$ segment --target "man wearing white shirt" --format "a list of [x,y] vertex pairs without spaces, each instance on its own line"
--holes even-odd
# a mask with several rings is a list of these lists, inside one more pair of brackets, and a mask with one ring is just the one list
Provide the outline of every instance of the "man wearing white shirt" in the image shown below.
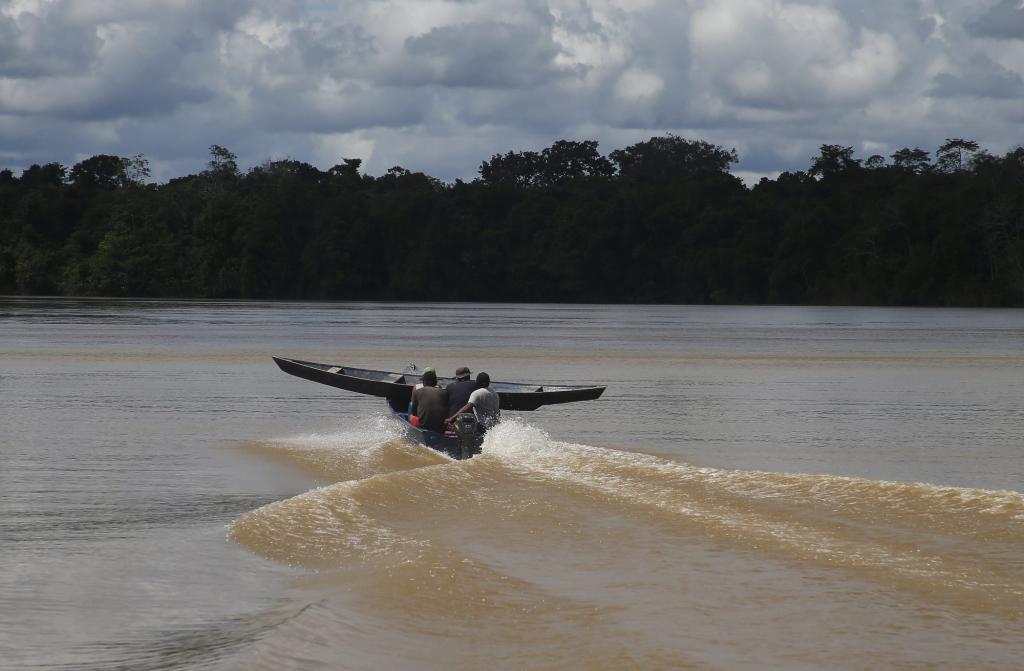
[[480,372],[476,379],[478,387],[470,396],[466,404],[445,421],[451,423],[458,414],[473,412],[480,426],[486,430],[497,424],[500,419],[500,402],[499,395],[489,388],[490,382],[489,375],[485,372]]

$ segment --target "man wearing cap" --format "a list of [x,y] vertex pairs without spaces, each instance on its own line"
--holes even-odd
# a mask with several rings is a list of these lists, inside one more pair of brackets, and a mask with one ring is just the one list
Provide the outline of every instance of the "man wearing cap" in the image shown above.
[[470,379],[471,372],[469,368],[465,366],[460,366],[455,373],[456,380],[445,387],[448,394],[448,416],[454,416],[468,401],[470,396],[477,388],[477,384]]

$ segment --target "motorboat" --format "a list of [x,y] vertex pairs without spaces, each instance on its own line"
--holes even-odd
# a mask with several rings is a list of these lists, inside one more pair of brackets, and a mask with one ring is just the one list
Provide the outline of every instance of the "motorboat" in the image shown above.
[[[401,373],[381,371],[277,357],[272,357],[280,369],[291,375],[348,391],[385,398],[389,409],[401,422],[410,438],[428,447],[443,452],[456,459],[464,459],[479,453],[484,434],[472,419],[464,417],[449,431],[442,433],[427,430],[410,422],[408,409],[413,389],[422,381],[422,372],[412,367]],[[545,385],[492,381],[488,387],[498,394],[501,410],[532,411],[543,406],[598,399],[605,390],[605,386]],[[445,387],[455,379],[438,376],[438,386]]]

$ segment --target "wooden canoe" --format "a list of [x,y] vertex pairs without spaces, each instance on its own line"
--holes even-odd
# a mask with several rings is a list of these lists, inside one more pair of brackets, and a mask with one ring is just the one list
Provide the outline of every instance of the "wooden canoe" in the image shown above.
[[[274,357],[274,361],[285,372],[298,377],[352,392],[387,398],[393,407],[401,408],[408,404],[414,386],[421,381],[421,372],[407,373],[398,373],[356,368],[341,365],[318,363],[278,357]],[[492,381],[489,388],[499,394],[501,410],[532,411],[543,406],[598,399],[605,390],[606,386],[541,385]],[[438,385],[442,388],[453,382],[454,378],[438,377]]]

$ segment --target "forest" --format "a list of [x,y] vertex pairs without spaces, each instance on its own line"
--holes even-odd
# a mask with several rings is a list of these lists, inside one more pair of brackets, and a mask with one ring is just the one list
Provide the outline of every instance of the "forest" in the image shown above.
[[856,157],[852,147],[824,144],[808,168],[747,186],[729,171],[738,158],[734,150],[669,134],[602,155],[595,141],[558,141],[542,151],[510,151],[481,162],[477,179],[450,183],[396,166],[378,177],[362,174],[360,159],[346,159],[326,171],[296,160],[272,160],[242,172],[232,151],[214,144],[205,171],[152,184],[146,158],[95,155],[68,168],[57,163],[0,171],[0,294],[130,297],[730,304],[894,305],[907,306],[1024,306],[1024,147],[992,156],[971,140],[950,139],[933,151],[907,147],[887,156]]

